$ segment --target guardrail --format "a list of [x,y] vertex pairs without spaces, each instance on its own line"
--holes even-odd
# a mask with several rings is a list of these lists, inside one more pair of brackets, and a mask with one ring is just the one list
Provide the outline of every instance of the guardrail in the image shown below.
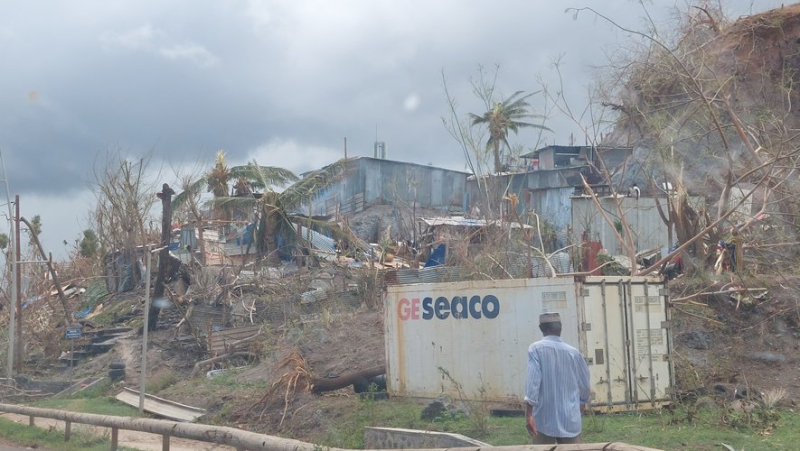
[[270,436],[228,427],[142,418],[122,417],[64,411],[6,404],[0,404],[0,412],[13,413],[29,417],[29,425],[33,426],[37,417],[65,421],[65,441],[69,441],[72,423],[85,424],[102,427],[111,428],[111,450],[115,451],[118,447],[118,433],[120,429],[156,434],[162,436],[163,450],[169,450],[169,442],[171,437],[181,438],[232,446],[239,450],[307,451],[314,451],[316,446],[301,441]]
[[[111,428],[111,450],[116,451],[118,447],[118,434],[120,429],[162,435],[162,450],[168,451],[171,437],[186,439],[231,446],[239,450],[300,451],[353,451],[339,448],[324,447],[296,440],[282,438],[251,432],[229,427],[151,419],[113,416],[72,412],[7,404],[0,404],[0,412],[29,416],[29,426],[34,426],[36,417],[65,421],[65,441],[69,441],[72,423]],[[492,451],[661,451],[656,449],[630,445],[623,443],[587,443],[572,445],[523,445],[492,447]],[[458,451],[481,451],[487,448],[475,447],[463,447]],[[452,449],[421,449],[416,451],[452,451]]]

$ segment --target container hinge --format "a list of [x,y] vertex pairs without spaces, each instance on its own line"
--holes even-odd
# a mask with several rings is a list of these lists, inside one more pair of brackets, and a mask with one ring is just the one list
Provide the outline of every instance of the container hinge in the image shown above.
[[670,294],[670,293],[668,288],[662,288],[660,289],[659,290],[659,296],[669,296]]
[[593,358],[589,357],[585,359],[588,366],[589,365],[593,365]]
[[592,330],[591,323],[582,323],[581,326],[581,330],[584,331],[590,331]]
[[668,321],[662,321],[660,327],[663,329],[668,329],[671,327],[671,323]]
[[584,288],[582,288],[581,291],[581,296],[584,297],[588,297],[590,294],[589,290]]
[[664,354],[663,356],[662,354],[662,360],[665,361],[670,361],[670,356],[668,354]]

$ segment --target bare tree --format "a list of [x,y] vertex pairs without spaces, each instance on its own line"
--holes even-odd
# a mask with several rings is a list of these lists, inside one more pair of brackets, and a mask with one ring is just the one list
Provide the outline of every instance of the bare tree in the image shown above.
[[[755,225],[768,225],[770,233],[752,234],[746,238],[748,247],[755,248],[779,235],[789,242],[797,242],[797,196],[800,192],[797,175],[800,158],[796,129],[800,128],[800,118],[791,112],[791,106],[800,100],[793,87],[798,80],[797,72],[783,70],[788,62],[779,52],[760,51],[782,44],[776,38],[780,33],[782,16],[774,11],[734,21],[727,20],[719,9],[691,7],[677,15],[678,19],[670,29],[660,30],[651,22],[642,30],[627,28],[591,8],[572,9],[576,15],[589,13],[633,36],[626,52],[617,53],[607,68],[605,83],[595,92],[595,107],[604,114],[613,113],[615,119],[611,133],[601,136],[606,144],[626,144],[635,147],[633,165],[638,171],[629,175],[627,183],[637,179],[655,190],[663,187],[668,200],[658,208],[665,223],[674,228],[681,244],[679,251],[691,248],[698,261],[704,263],[715,250],[716,241],[748,231]],[[699,209],[689,201],[689,194],[705,196],[707,206]],[[785,255],[794,253],[793,247],[787,245]],[[591,139],[597,140],[597,133],[586,133]],[[642,5],[645,18],[649,18],[646,7]],[[563,105],[562,110],[574,117]]]
[[[131,266],[136,260],[136,247],[147,243],[149,229],[145,226],[149,222],[150,212],[156,200],[155,193],[155,183],[147,179],[151,176],[155,177],[159,174],[150,174],[150,155],[134,159],[125,158],[119,151],[107,153],[102,161],[97,161],[94,170],[95,180],[92,186],[96,199],[94,219],[102,252],[121,251]],[[132,271],[136,283],[138,281],[138,272]]]
[[[528,113],[528,100],[531,94],[520,99],[525,105],[517,104],[514,111],[517,118],[536,118],[538,123],[532,124],[516,122],[516,127],[512,127],[508,122],[500,121],[500,129],[505,124],[509,128],[494,131],[494,136],[487,136],[493,134],[489,127],[474,127],[485,122],[481,117],[460,113],[457,99],[451,94],[445,74],[442,71],[442,81],[448,107],[448,115],[442,118],[443,125],[448,132],[461,146],[467,167],[476,179],[477,185],[483,199],[476,199],[473,203],[481,207],[481,216],[488,218],[499,218],[503,216],[502,206],[508,193],[511,177],[503,177],[499,174],[492,176],[493,172],[497,172],[499,159],[499,148],[501,144],[514,149],[507,141],[507,131],[522,127],[534,128],[538,131],[533,146],[534,150],[542,142],[543,132],[549,131],[545,124],[552,107],[547,104],[546,99],[542,114]],[[500,66],[495,66],[493,71],[487,71],[479,65],[476,76],[470,79],[472,91],[483,109],[487,111],[487,122],[498,103],[501,107],[505,103],[498,100],[500,94],[497,82]],[[521,92],[516,92],[507,102],[516,98]]]

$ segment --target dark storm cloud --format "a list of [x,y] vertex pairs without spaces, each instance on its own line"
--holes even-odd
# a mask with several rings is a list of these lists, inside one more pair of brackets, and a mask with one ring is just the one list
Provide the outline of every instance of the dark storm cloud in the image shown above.
[[[575,20],[564,8],[591,4],[625,25],[639,27],[643,10],[638,2],[628,0],[588,1],[517,0],[500,2],[485,0],[395,1],[118,1],[91,0],[79,2],[18,1],[0,4],[0,107],[0,143],[13,191],[32,196],[53,216],[64,206],[63,194],[85,188],[97,156],[110,149],[137,156],[152,150],[154,158],[176,165],[212,164],[216,149],[226,149],[229,160],[237,164],[252,159],[302,172],[339,158],[346,135],[350,155],[369,155],[376,135],[388,144],[390,158],[463,169],[462,151],[442,127],[440,118],[447,114],[440,72],[445,71],[452,95],[456,96],[462,113],[482,111],[468,84],[478,65],[500,65],[499,90],[502,95],[539,89],[538,75],[551,84],[556,81],[549,63],[563,54],[565,88],[570,99],[582,109],[592,74],[587,66],[603,64],[605,55],[630,38],[587,13]],[[548,142],[565,142],[576,129],[568,120],[557,116],[547,123],[555,132],[547,135]],[[649,7],[656,20],[668,19],[671,2],[653,2]],[[734,16],[749,12],[750,1],[730,1]],[[531,147],[535,135],[523,133],[513,141]],[[769,0],[758,3],[758,11],[777,5],[781,2]]]

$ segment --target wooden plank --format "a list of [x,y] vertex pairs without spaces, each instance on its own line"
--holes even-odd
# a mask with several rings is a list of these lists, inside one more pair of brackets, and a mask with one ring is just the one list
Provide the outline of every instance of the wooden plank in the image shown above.
[[[162,417],[182,422],[192,422],[206,414],[205,409],[189,406],[151,395],[145,393],[144,406],[144,410]],[[132,406],[138,408],[139,404],[139,392],[129,388],[123,388],[123,391],[118,394],[115,398],[124,403]]]
[[60,398],[64,397],[71,396],[81,391],[85,390],[94,386],[104,379],[104,377],[87,377],[69,387],[62,391],[54,395],[53,394],[53,398]]
[[209,353],[214,354],[226,351],[226,347],[240,340],[252,337],[260,332],[263,326],[261,325],[252,325],[250,326],[244,326],[236,328],[213,332],[211,336],[211,340],[209,348]]

